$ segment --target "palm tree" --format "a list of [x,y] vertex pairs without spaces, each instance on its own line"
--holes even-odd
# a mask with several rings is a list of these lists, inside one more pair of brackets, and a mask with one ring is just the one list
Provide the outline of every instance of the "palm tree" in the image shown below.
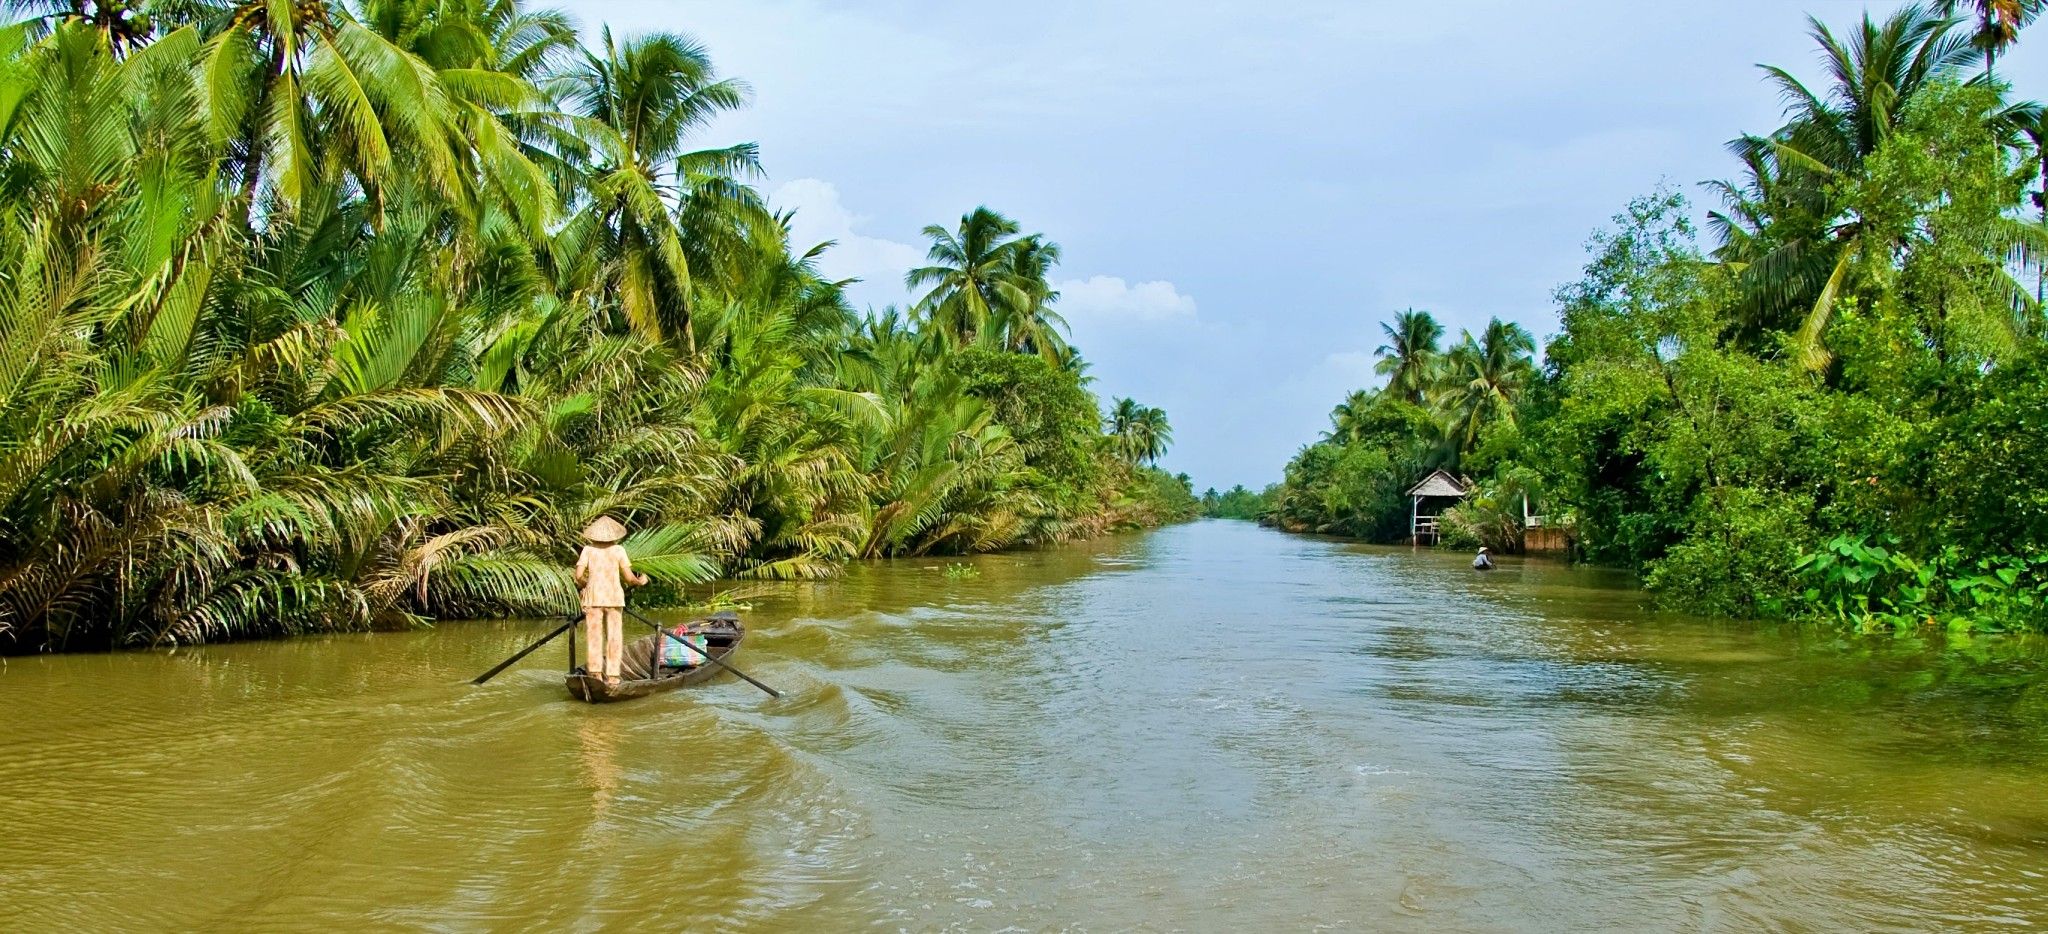
[[1172,431],[1165,412],[1160,409],[1143,405],[1130,398],[1116,398],[1106,423],[1106,430],[1118,455],[1132,465],[1153,463],[1164,455],[1171,443]]
[[456,154],[465,161],[459,176],[476,191],[448,205],[472,225],[489,222],[478,215],[496,210],[518,220],[523,238],[537,244],[556,219],[561,179],[570,174],[544,143],[547,136],[567,134],[566,119],[538,87],[553,69],[581,54],[573,27],[562,13],[522,11],[514,0],[362,0],[359,7],[362,24],[431,68],[449,99],[452,128],[463,143]]
[[1052,307],[1060,293],[1052,288],[1049,279],[1051,268],[1059,262],[1061,253],[1059,245],[1036,234],[1023,238],[1018,248],[1010,253],[1010,273],[1025,299],[1024,304],[1004,309],[998,324],[1006,348],[1017,352],[1036,353],[1054,365],[1064,365],[1071,351],[1062,333],[1067,323]]
[[1119,397],[1113,400],[1111,411],[1105,421],[1105,430],[1118,454],[1128,460],[1135,460],[1136,437],[1141,416],[1145,407],[1132,398]]
[[1837,300],[1848,285],[1855,257],[1874,245],[1861,242],[1865,231],[1857,219],[1843,217],[1840,182],[1860,176],[1862,165],[1898,127],[1915,95],[1969,63],[1973,54],[1969,38],[1953,31],[1953,22],[1918,6],[1907,6],[1879,24],[1866,13],[1857,29],[1844,41],[1817,19],[1809,18],[1810,34],[1820,48],[1831,85],[1817,92],[1781,67],[1762,66],[1788,102],[1788,123],[1769,137],[1744,136],[1731,144],[1751,174],[1745,184],[1719,183],[1730,210],[1712,218],[1724,241],[1716,256],[1737,270],[1753,320],[1773,328],[1796,330],[1802,362],[1817,369],[1829,358],[1820,342]]
[[1818,19],[1809,17],[1810,35],[1820,48],[1830,84],[1819,94],[1781,67],[1762,66],[1788,102],[1788,122],[1777,138],[1779,151],[1805,167],[1826,176],[1850,175],[1896,129],[1915,96],[1935,82],[1951,76],[1971,58],[1970,38],[1955,32],[1951,21],[1910,4],[1879,24],[1866,15],[1845,42]]
[[1352,392],[1344,401],[1334,408],[1330,415],[1332,426],[1329,438],[1341,442],[1353,442],[1361,439],[1367,418],[1378,400],[1378,390],[1360,389]]
[[1388,376],[1387,390],[1408,401],[1421,403],[1427,383],[1427,376],[1439,352],[1438,343],[1445,331],[1429,312],[1411,309],[1396,313],[1393,323],[1383,323],[1381,327],[1389,342],[1375,349],[1380,359],[1375,368],[1378,373]]
[[1156,407],[1147,407],[1140,416],[1138,424],[1139,443],[1138,448],[1139,461],[1146,464],[1152,464],[1165,455],[1172,443],[1172,431],[1164,410]]
[[1736,338],[1751,348],[1768,346],[1768,334],[1792,330],[1811,309],[1813,300],[1835,265],[1832,219],[1839,210],[1828,186],[1815,183],[1805,171],[1782,160],[1776,139],[1747,135],[1730,142],[1728,147],[1742,163],[1746,175],[1739,181],[1714,181],[1706,184],[1720,195],[1724,208],[1708,212],[1708,226],[1720,241],[1713,256],[1736,273],[1743,290],[1734,311]]
[[716,190],[714,199],[733,204],[745,198],[724,198],[734,176],[759,174],[757,151],[751,143],[710,150],[689,150],[688,137],[723,112],[743,106],[749,92],[742,82],[717,77],[706,49],[679,35],[655,34],[621,43],[605,28],[599,47],[554,85],[577,114],[578,138],[561,141],[572,156],[587,160],[587,199],[565,235],[565,242],[600,256],[600,289],[617,300],[629,326],[652,339],[678,340],[688,352],[696,345],[690,306],[692,268],[677,210],[699,187]]
[[1533,337],[1519,325],[1493,318],[1478,340],[1466,331],[1460,344],[1445,355],[1446,366],[1436,408],[1447,429],[1446,434],[1458,441],[1460,451],[1469,450],[1479,439],[1483,427],[1495,421],[1514,422],[1516,401],[1535,376]]
[[953,347],[971,346],[996,336],[1012,309],[1029,308],[1034,304],[1030,283],[1020,276],[1017,254],[1032,250],[1031,238],[1019,236],[1020,225],[983,205],[963,216],[956,231],[932,224],[921,231],[931,242],[927,257],[929,265],[910,270],[905,277],[906,288],[927,290],[912,307],[923,323]]
[[2044,4],[2041,0],[1936,0],[1934,10],[1945,17],[1955,17],[1966,11],[1974,13],[1978,26],[1971,38],[1974,46],[1982,51],[1984,56],[1984,73],[1987,78],[1992,75],[1995,58],[2017,42],[2019,32],[2040,15]]
[[353,18],[343,4],[325,0],[286,3],[246,0],[202,9],[195,21],[158,40],[176,46],[184,35],[206,35],[199,68],[206,79],[206,102],[214,134],[229,145],[230,164],[239,167],[243,196],[252,200],[265,188],[287,210],[311,196],[318,185],[343,181],[324,177],[337,168],[376,199],[400,152],[421,169],[421,182],[453,201],[461,199],[462,178],[456,153],[458,140],[448,94],[431,67]]

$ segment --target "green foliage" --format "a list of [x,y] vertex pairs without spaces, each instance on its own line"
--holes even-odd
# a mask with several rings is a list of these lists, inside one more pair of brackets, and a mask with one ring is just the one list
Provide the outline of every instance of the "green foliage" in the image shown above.
[[1057,296],[1047,281],[1052,267],[1060,261],[1061,249],[1038,234],[1020,235],[1021,228],[1015,221],[983,206],[963,216],[956,230],[930,224],[922,231],[932,243],[927,258],[931,265],[909,270],[904,281],[908,288],[928,288],[914,308],[934,338],[953,348],[980,346],[1034,354],[1050,364],[1063,365],[1074,357],[1061,332],[1066,322],[1051,308]]
[[1496,552],[1518,552],[1523,546],[1525,523],[1524,509],[1536,476],[1526,468],[1509,468],[1476,485],[1470,495],[1441,514],[1441,545],[1468,550],[1482,545]]
[[1445,331],[1430,313],[1410,308],[1396,314],[1393,321],[1380,325],[1389,342],[1377,348],[1376,371],[1388,377],[1387,391],[1402,399],[1420,404],[1429,388],[1441,354],[1439,343]]
[[1954,630],[1991,632],[2039,628],[2043,612],[2048,610],[2048,555],[2017,556],[2008,554],[1972,557],[1952,546],[1925,560],[1858,536],[1841,535],[1800,556],[1794,565],[1805,588],[1797,598],[1804,611],[1868,630],[1933,624]]
[[[1699,249],[1685,199],[1668,190],[1635,200],[1590,242],[1583,277],[1557,291],[1562,331],[1549,342],[1541,375],[1526,368],[1526,345],[1503,327],[1438,352],[1432,323],[1406,312],[1385,328],[1387,389],[1356,391],[1332,414],[1332,434],[1298,453],[1269,509],[1283,527],[1385,539],[1404,531],[1407,504],[1389,493],[1442,466],[1476,478],[1476,493],[1441,518],[1445,543],[1510,548],[1521,531],[1516,500],[1526,491],[1548,525],[1566,528],[1578,557],[1635,569],[1663,606],[1727,616],[1819,618],[1864,628],[1935,625],[1977,630],[2048,629],[2048,477],[2037,454],[2048,446],[2048,322],[2039,295],[2048,229],[2024,216],[2048,183],[2039,105],[2009,101],[1999,83],[1969,79],[1968,66],[2014,42],[2032,7],[1979,3],[1976,36],[1918,6],[1862,21],[1844,35],[1813,23],[1828,82],[1811,86],[1783,69],[1766,70],[1789,104],[1784,126],[1734,142],[1743,177],[1711,186],[1723,207],[1707,217],[1713,249]],[[1402,417],[1420,403],[1427,420]]]
[[[1494,439],[1513,435],[1518,401],[1536,378],[1532,339],[1518,325],[1494,319],[1478,338],[1468,332],[1446,352],[1435,345],[1443,330],[1428,313],[1409,310],[1382,327],[1391,342],[1381,348],[1381,371],[1390,377],[1387,390],[1355,392],[1331,413],[1332,429],[1322,441],[1304,448],[1288,466],[1284,482],[1267,497],[1270,518],[1283,528],[1387,541],[1406,540],[1412,504],[1405,491],[1434,468],[1457,469],[1478,451],[1513,443]],[[1454,535],[1478,534],[1459,525]],[[1514,521],[1521,522],[1518,499]]]
[[1287,530],[1351,536],[1388,542],[1406,535],[1410,504],[1404,491],[1414,482],[1402,466],[1415,463],[1387,447],[1366,443],[1337,444],[1319,443],[1306,448],[1290,463],[1272,510],[1276,523]]
[[1083,388],[1078,374],[1034,356],[971,348],[949,357],[949,370],[960,377],[964,392],[989,404],[995,421],[1015,440],[1032,475],[1030,482],[1058,510],[1077,509],[1101,476],[1096,457],[1101,419],[1095,398]]
[[1206,490],[1200,500],[1201,515],[1205,517],[1258,521],[1267,517],[1272,509],[1280,488],[1276,485],[1267,487],[1264,491],[1254,492],[1241,485],[1235,485],[1228,490],[1220,493],[1213,488]]
[[2005,364],[1951,403],[1954,410],[1929,427],[1908,450],[1912,463],[1926,471],[1924,483],[1931,494],[1923,514],[1914,517],[1915,523],[1949,530],[1947,537],[1970,554],[2048,554],[2048,458],[2048,391],[2048,351],[2036,350],[2027,357]]
[[1806,524],[1811,505],[1797,496],[1736,486],[1716,488],[1694,500],[1680,541],[1648,564],[1646,583],[1664,606],[1739,618],[1783,616],[1795,591],[1793,565],[1808,534]]
[[1129,398],[1117,398],[1114,403],[1105,426],[1116,454],[1130,464],[1151,464],[1162,456],[1171,443],[1172,433],[1165,412],[1159,409],[1142,405]]
[[[760,171],[752,144],[703,145],[694,135],[748,96],[694,41],[670,33],[582,44],[564,18],[504,0],[472,4],[318,0],[283,4],[46,5],[52,15],[0,35],[0,330],[0,652],[170,644],[314,631],[422,625],[435,618],[560,611],[576,599],[565,572],[584,524],[607,513],[635,530],[624,544],[655,583],[640,600],[687,604],[685,589],[720,576],[777,579],[823,577],[851,558],[982,551],[1188,516],[1195,507],[1184,481],[1116,459],[1060,328],[1049,278],[1059,247],[984,209],[969,226],[997,231],[987,322],[940,316],[941,296],[915,326],[888,312],[861,317],[746,180]],[[1145,459],[1157,459],[1169,439],[1162,414]]]
[[1194,493],[1191,479],[1186,473],[1170,474],[1161,469],[1148,467],[1139,472],[1136,497],[1151,514],[1141,525],[1152,525],[1189,520],[1201,515],[1201,503]]

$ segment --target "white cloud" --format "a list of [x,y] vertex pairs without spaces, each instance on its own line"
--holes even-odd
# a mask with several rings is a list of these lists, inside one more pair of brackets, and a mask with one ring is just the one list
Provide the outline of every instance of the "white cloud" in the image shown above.
[[1172,282],[1160,280],[1140,282],[1134,285],[1119,277],[1099,275],[1086,279],[1065,281],[1055,284],[1060,296],[1057,309],[1071,323],[1125,321],[1149,323],[1193,319],[1196,314],[1196,303],[1192,297],[1181,293]]
[[[792,210],[791,246],[801,251],[828,240],[834,243],[818,259],[819,268],[830,278],[862,280],[848,290],[856,305],[907,305],[913,297],[900,284],[906,271],[925,262],[925,248],[861,232],[871,219],[850,209],[835,184],[818,178],[799,178],[778,186],[769,197],[777,209]],[[1060,295],[1058,311],[1075,325],[1188,321],[1196,317],[1196,301],[1169,281],[1155,280],[1132,283],[1121,277],[1100,275],[1055,283]]]
[[770,196],[770,202],[779,209],[793,210],[791,241],[793,249],[804,250],[829,240],[835,243],[818,260],[819,269],[833,279],[857,278],[861,281],[847,290],[856,305],[906,305],[911,297],[902,287],[904,272],[923,262],[925,250],[911,244],[863,234],[856,230],[869,220],[847,209],[835,184],[816,178],[802,178],[782,184]]

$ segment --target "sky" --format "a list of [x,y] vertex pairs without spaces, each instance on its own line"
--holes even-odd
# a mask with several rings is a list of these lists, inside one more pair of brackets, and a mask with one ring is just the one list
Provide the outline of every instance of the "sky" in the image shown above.
[[[1470,0],[1454,3],[1043,0],[1030,5],[889,0],[555,0],[589,33],[683,32],[708,47],[720,71],[753,86],[752,105],[705,129],[701,146],[759,143],[771,201],[794,214],[797,244],[838,241],[820,264],[829,275],[862,279],[850,292],[857,305],[908,304],[901,275],[924,256],[923,229],[987,204],[1063,245],[1059,306],[1104,401],[1126,395],[1168,411],[1175,442],[1162,467],[1191,474],[1197,489],[1277,482],[1288,458],[1328,428],[1328,411],[1351,390],[1371,385],[1380,323],[1405,307],[1431,310],[1454,336],[1495,316],[1519,322],[1544,341],[1558,329],[1552,290],[1578,277],[1587,238],[1634,197],[1671,184],[1702,205],[1701,181],[1736,174],[1724,141],[1781,124],[1781,103],[1756,64],[1770,62],[1819,83],[1807,12],[1844,31],[1867,7],[1847,0]],[[2048,96],[2048,34],[2035,30],[1999,67],[2022,95]],[[1880,17],[1898,4],[1869,4]]]

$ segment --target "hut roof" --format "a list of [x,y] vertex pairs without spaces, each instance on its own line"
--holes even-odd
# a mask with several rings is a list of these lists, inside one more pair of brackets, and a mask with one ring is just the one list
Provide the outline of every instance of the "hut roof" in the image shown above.
[[1469,484],[1441,469],[1433,471],[1409,491],[1408,495],[1426,497],[1447,497],[1462,498],[1469,494],[1470,490]]

